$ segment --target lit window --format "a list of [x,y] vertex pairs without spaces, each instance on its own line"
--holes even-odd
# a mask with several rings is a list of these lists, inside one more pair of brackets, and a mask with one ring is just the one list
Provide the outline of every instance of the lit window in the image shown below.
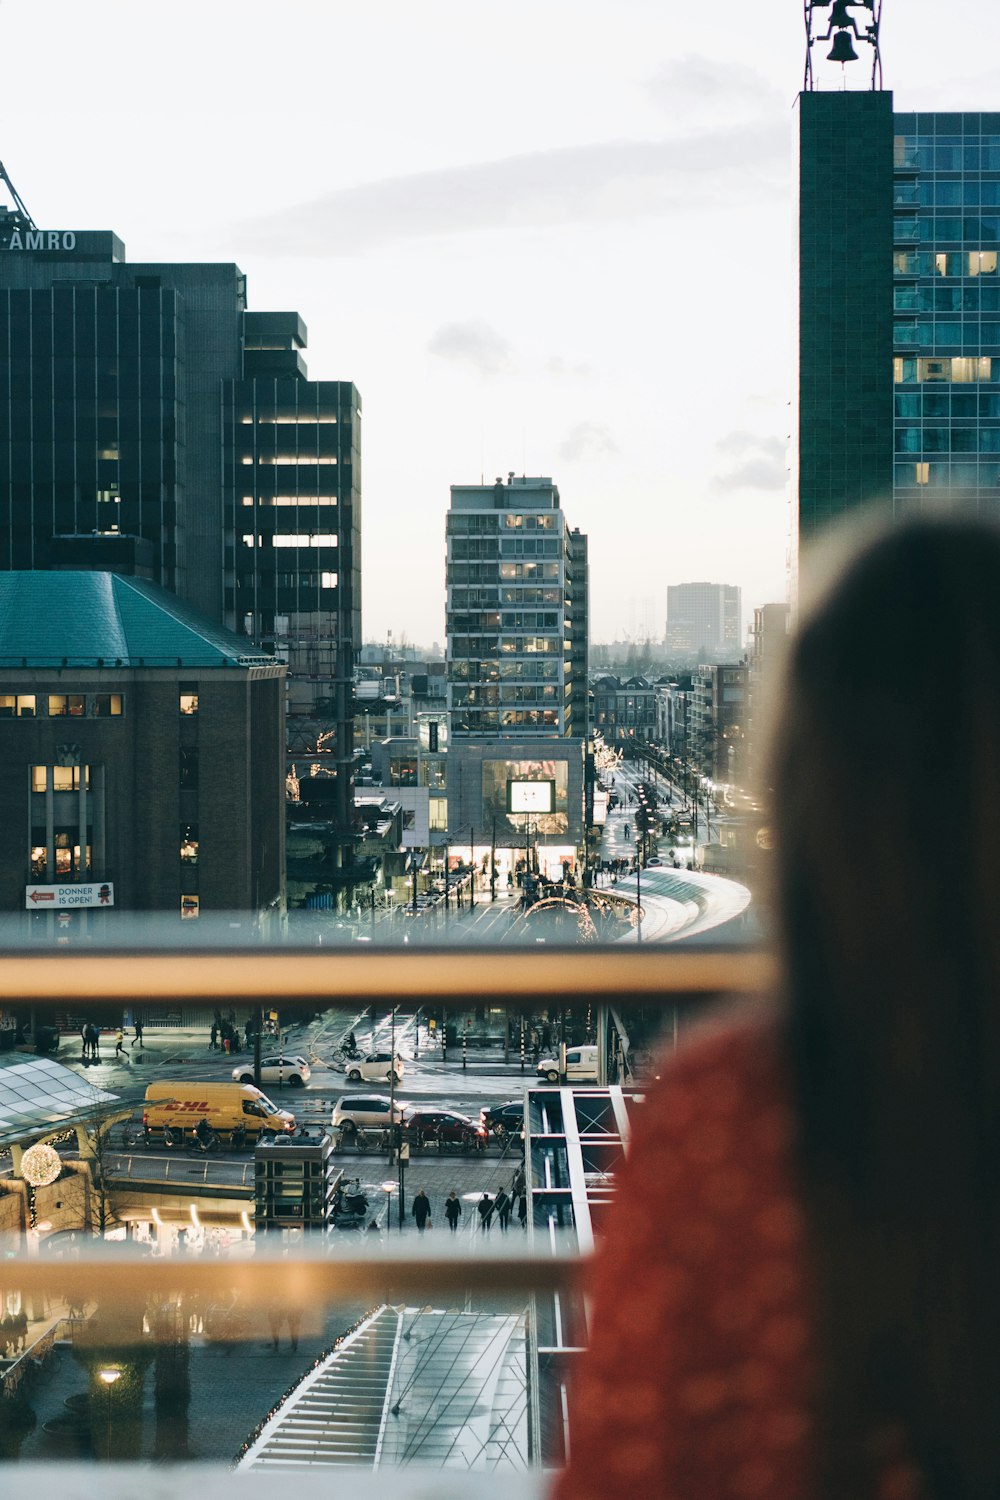
[[292,534],[275,534],[272,539],[273,548],[280,548],[337,546],[338,540],[336,533],[294,533]]
[[121,694],[97,694],[93,697],[91,713],[95,717],[108,717],[121,716],[122,710],[123,698]]
[[335,572],[321,572],[320,579],[320,586],[324,589],[332,589],[338,587],[338,574]]
[[[255,461],[262,465],[295,465],[299,466],[336,465],[338,461],[335,456],[329,456],[307,455],[294,453],[278,455],[259,455]],[[254,457],[244,457],[242,461],[244,465],[255,463]]]
[[193,823],[181,823],[180,828],[180,856],[181,862],[187,865],[194,865],[198,864],[199,848],[198,825]]
[[916,483],[919,485],[928,485],[930,480],[930,466],[929,462],[919,462],[915,464],[916,474]]
[[32,845],[30,853],[31,879],[38,880],[44,879],[47,871],[47,854],[46,845]]
[[199,696],[196,690],[192,688],[182,688],[179,695],[179,712],[183,715],[193,716],[199,713]]
[[[336,496],[298,495],[282,495],[271,497],[257,497],[256,503],[262,507],[291,508],[319,506],[335,506],[338,502]],[[251,507],[254,503],[254,496],[244,496],[242,502],[244,507]]]
[[982,275],[996,275],[998,268],[998,251],[973,251],[968,253],[968,260],[967,273],[970,277]]
[[48,713],[50,717],[63,716],[81,716],[85,714],[86,703],[84,695],[48,695]]

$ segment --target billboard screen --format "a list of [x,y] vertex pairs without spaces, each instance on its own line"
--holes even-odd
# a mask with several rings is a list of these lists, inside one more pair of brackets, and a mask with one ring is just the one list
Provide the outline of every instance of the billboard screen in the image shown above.
[[498,840],[509,847],[525,840],[529,818],[532,838],[565,837],[569,831],[568,802],[568,764],[567,760],[539,759],[535,760],[491,760],[482,762],[482,798],[484,819],[489,827],[495,817]]
[[509,813],[531,815],[547,814],[555,811],[555,782],[548,780],[528,781],[511,779],[507,785],[507,809]]

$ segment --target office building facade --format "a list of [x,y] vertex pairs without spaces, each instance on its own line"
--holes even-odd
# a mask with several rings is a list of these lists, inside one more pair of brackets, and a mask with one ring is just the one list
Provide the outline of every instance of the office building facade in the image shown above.
[[989,516],[1000,512],[1000,113],[894,113],[891,92],[804,93],[799,100],[799,385],[796,430],[796,523],[802,542],[845,514],[874,503],[902,517],[930,501],[949,497]]
[[722,656],[730,657],[740,651],[742,622],[741,609],[741,589],[737,586],[704,582],[693,582],[667,586],[667,603],[666,645],[668,652],[681,656],[689,656],[702,660]]
[[588,609],[587,540],[579,531],[570,531],[561,508],[558,488],[551,479],[511,476],[492,485],[453,486],[447,522],[447,650],[452,737],[494,735],[517,737],[586,736]]
[[287,663],[291,772],[332,777],[329,816],[340,843],[334,870],[349,870],[353,791],[352,677],[355,643],[360,643],[360,399],[351,383],[309,381],[303,359],[307,331],[298,313],[248,312],[245,279],[235,264],[128,264],[122,242],[112,232],[34,231],[17,212],[0,209],[0,570],[110,567],[159,583],[206,617]]

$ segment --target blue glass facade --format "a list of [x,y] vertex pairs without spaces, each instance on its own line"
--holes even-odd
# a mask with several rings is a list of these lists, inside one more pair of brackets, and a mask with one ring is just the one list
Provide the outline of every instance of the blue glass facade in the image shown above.
[[972,502],[983,514],[1000,512],[1000,114],[919,114],[894,114],[894,312],[894,507],[900,514],[945,491]]

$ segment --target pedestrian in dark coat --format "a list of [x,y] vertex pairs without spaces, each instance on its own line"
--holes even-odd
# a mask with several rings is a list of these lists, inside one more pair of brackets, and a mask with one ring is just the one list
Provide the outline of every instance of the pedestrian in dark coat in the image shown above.
[[431,1220],[431,1212],[430,1203],[425,1192],[422,1188],[413,1200],[411,1211],[415,1221],[418,1232],[422,1234]]
[[133,1049],[137,1044],[144,1050],[143,1031],[143,1026],[140,1020],[136,1020],[134,1024],[135,1026],[135,1032],[132,1047]]
[[527,1210],[527,1198],[526,1194],[522,1192],[518,1200],[518,1216],[521,1228],[526,1230]]
[[462,1205],[454,1190],[451,1190],[445,1203],[445,1214],[451,1231],[456,1233],[458,1226],[458,1221],[463,1212]]
[[217,1050],[218,1026],[214,1020],[210,1032],[210,1048],[213,1050]]
[[502,1233],[507,1231],[512,1208],[512,1201],[505,1190],[501,1188],[497,1195],[494,1206],[499,1222]]
[[491,1226],[494,1210],[494,1204],[488,1193],[484,1192],[477,1206],[477,1210],[480,1216],[481,1228],[484,1232],[488,1232]]

